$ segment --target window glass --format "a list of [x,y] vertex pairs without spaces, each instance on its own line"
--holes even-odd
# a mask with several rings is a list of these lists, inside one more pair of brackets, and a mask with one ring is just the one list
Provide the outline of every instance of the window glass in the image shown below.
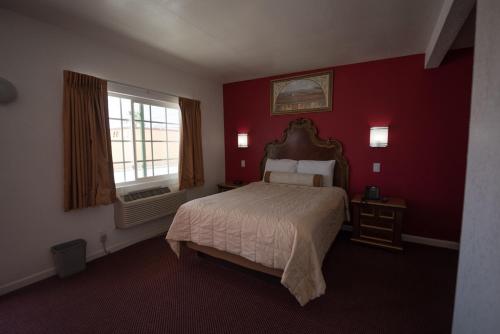
[[134,162],[134,157],[133,143],[132,141],[128,141],[123,143],[124,149],[124,161],[127,162]]
[[176,178],[178,173],[178,167],[180,132],[180,113],[179,109],[168,107],[157,101],[148,102],[143,99],[138,99],[130,96],[113,93],[108,93],[109,121],[115,183],[136,182],[149,177],[165,176],[170,175]]
[[169,173],[172,174],[177,174],[178,172],[178,168],[179,160],[168,160],[169,169]]
[[174,159],[178,159],[179,157],[179,142],[168,142],[168,146],[169,158]]
[[111,143],[112,149],[112,154],[113,162],[124,162],[123,157],[122,142],[118,141],[117,142],[113,142]]
[[155,160],[166,160],[167,158],[167,142],[153,142],[153,155]]
[[167,133],[166,128],[167,130],[167,125],[164,123],[152,123],[152,140],[155,141],[166,141],[167,139]]
[[131,99],[121,98],[121,109],[122,119],[130,120],[132,115],[131,110]]
[[122,140],[122,124],[121,120],[117,120],[111,119],[109,120],[110,132],[111,139],[112,141],[117,140]]
[[166,118],[165,107],[153,106],[151,108],[151,121],[156,122],[166,123]]
[[167,117],[168,123],[175,124],[179,124],[179,116],[180,112],[178,109],[174,109],[168,108],[167,111]]
[[149,121],[151,120],[150,113],[150,105],[144,104],[143,104],[142,108],[142,112],[143,118],[144,120]]
[[154,174],[157,175],[163,175],[168,174],[168,164],[167,160],[155,160],[154,163]]
[[168,141],[180,141],[180,128],[178,124],[167,124],[167,135]]
[[121,119],[120,99],[117,97],[110,96],[108,99],[108,110],[109,118]]
[[114,171],[114,175],[115,183],[120,183],[125,182],[124,168],[124,164],[120,163],[117,163],[113,164]]

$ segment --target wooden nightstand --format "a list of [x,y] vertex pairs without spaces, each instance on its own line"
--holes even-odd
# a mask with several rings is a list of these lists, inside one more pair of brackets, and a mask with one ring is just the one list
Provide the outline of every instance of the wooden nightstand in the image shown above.
[[222,192],[232,190],[237,188],[248,184],[249,183],[236,184],[229,182],[227,183],[219,183],[218,186],[218,192]]
[[357,194],[352,198],[351,202],[353,209],[353,234],[351,240],[357,242],[386,248],[396,250],[403,250],[401,239],[402,230],[403,214],[406,208],[406,204],[405,200],[398,198],[388,198],[383,201],[372,201],[374,200],[362,201],[362,194]]

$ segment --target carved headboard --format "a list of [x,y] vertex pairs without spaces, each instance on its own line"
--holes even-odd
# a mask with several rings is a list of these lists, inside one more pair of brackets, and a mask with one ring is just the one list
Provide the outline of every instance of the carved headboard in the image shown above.
[[343,154],[342,144],[337,140],[333,139],[323,140],[317,136],[317,129],[311,120],[300,118],[290,122],[288,127],[284,132],[281,141],[276,140],[265,145],[265,154],[261,162],[261,176],[263,175],[267,158],[276,159],[313,160],[336,160],[334,171],[333,185],[344,188],[348,192],[349,178],[349,166],[347,160]]

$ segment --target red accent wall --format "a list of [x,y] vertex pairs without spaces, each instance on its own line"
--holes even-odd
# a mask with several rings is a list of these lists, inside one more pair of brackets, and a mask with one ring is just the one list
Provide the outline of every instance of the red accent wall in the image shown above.
[[[224,101],[226,180],[254,181],[259,179],[259,166],[266,143],[280,137],[290,121],[300,117],[312,119],[319,129],[319,135],[323,138],[334,137],[343,143],[345,154],[350,164],[350,194],[362,192],[365,185],[379,185],[384,196],[399,196],[406,199],[409,205],[402,232],[419,236],[457,241],[460,233],[464,189],[472,75],[473,49],[465,49],[451,52],[438,69],[424,70],[424,55],[419,55],[334,67],[333,112],[270,116],[270,79],[284,77],[291,74],[226,84],[223,88]],[[390,125],[388,148],[369,148],[369,129],[371,125]],[[237,149],[237,131],[249,131],[249,149]],[[372,162],[381,162],[381,173],[372,173]],[[246,160],[246,168],[240,167],[240,160]]]

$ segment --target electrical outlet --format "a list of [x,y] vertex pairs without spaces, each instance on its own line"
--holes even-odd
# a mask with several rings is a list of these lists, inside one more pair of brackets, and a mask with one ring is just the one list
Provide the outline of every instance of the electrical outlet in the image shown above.
[[379,163],[373,163],[373,172],[376,173],[380,173],[381,169],[381,164]]
[[245,160],[241,160],[241,166],[242,168],[246,167],[246,161]]

